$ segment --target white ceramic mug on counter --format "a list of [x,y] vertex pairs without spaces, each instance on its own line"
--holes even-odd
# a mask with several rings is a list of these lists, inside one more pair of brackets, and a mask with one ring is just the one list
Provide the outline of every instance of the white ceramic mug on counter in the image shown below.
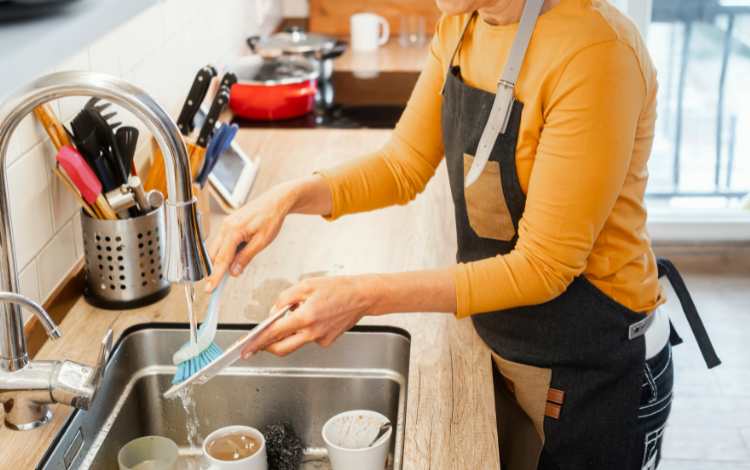
[[[264,436],[259,430],[248,426],[235,425],[218,429],[207,436],[203,444],[203,450],[204,458],[210,470],[268,470],[266,443]],[[253,454],[245,458],[238,460],[222,460],[212,457],[208,451],[208,445],[214,440],[223,436],[240,433],[250,435],[260,443],[260,448]]]
[[390,29],[388,21],[382,16],[372,13],[358,13],[350,16],[350,40],[352,49],[356,51],[372,51],[383,45],[388,41],[390,34]]

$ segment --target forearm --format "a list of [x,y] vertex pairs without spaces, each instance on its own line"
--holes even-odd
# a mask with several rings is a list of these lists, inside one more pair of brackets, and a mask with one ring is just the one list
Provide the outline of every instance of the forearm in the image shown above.
[[291,213],[328,216],[332,210],[332,195],[329,187],[324,178],[319,175],[313,175],[283,183],[287,201],[287,213]]
[[402,312],[439,312],[452,313],[456,311],[456,292],[453,268],[442,268],[440,269],[395,273],[364,275],[366,294],[370,299],[370,306],[367,313],[371,315],[377,315]]

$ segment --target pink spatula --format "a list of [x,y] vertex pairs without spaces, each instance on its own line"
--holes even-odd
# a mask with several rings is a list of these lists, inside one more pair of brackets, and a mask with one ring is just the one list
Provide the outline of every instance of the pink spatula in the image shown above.
[[80,192],[85,201],[95,207],[105,219],[114,220],[118,218],[102,193],[102,185],[81,154],[72,147],[67,145],[60,148],[56,156],[56,160]]

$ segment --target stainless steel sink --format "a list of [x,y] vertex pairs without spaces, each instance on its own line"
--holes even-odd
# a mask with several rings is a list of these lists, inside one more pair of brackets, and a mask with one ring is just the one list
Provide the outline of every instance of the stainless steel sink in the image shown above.
[[[197,436],[189,442],[187,413],[180,399],[164,400],[161,395],[169,387],[175,368],[171,363],[171,355],[187,338],[187,325],[169,324],[147,324],[128,329],[118,343],[107,368],[100,392],[90,410],[74,412],[37,468],[48,469],[117,469],[117,454],[122,445],[139,436],[160,435],[173,439],[180,448],[180,468],[200,468],[200,448],[203,438],[217,428],[234,424],[250,425],[259,428],[268,423],[289,422],[306,446],[304,468],[324,469],[329,467],[320,431],[325,421],[338,412],[354,409],[371,409],[388,416],[396,426],[387,468],[400,469],[403,449],[403,434],[410,345],[409,335],[400,329],[380,327],[358,327],[346,333],[328,349],[311,344],[284,359],[261,353],[226,370],[207,384],[193,387],[191,395],[195,404],[191,416],[196,416]],[[225,348],[253,325],[219,329],[216,342]]]

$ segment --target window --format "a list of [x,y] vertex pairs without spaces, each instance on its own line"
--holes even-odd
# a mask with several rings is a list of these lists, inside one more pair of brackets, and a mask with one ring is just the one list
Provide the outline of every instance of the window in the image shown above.
[[[615,4],[630,15],[641,28],[658,72],[659,85],[658,112],[653,150],[649,164],[650,179],[647,194],[652,220],[704,223],[708,222],[716,228],[717,222],[732,221],[734,229],[741,228],[741,232],[723,231],[727,238],[750,238],[750,211],[742,209],[749,203],[750,181],[750,51],[750,0],[615,0]],[[717,238],[718,232],[708,238]]]

